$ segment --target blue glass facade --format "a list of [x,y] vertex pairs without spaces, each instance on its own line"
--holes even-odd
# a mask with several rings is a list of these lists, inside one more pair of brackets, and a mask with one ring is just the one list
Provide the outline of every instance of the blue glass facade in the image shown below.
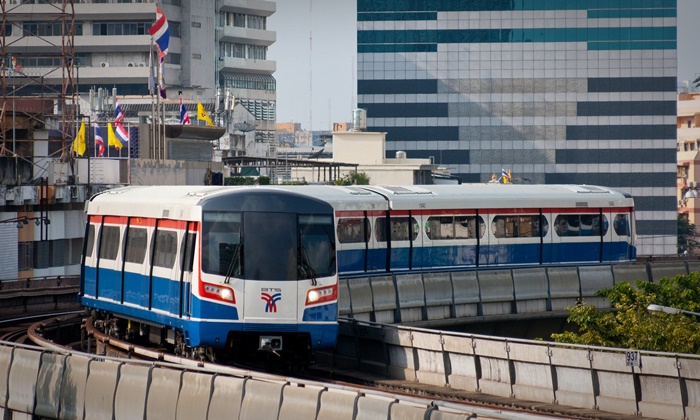
[[402,149],[410,157],[431,157],[467,182],[486,182],[503,168],[510,169],[515,177],[538,183],[599,184],[627,191],[637,198],[638,255],[675,254],[676,86],[676,0],[358,0],[358,106],[367,109],[368,130],[387,132],[387,157]]

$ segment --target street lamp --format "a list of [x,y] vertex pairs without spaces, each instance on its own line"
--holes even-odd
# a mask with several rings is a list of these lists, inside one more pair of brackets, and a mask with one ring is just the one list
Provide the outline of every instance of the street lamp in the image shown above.
[[652,312],[662,312],[671,314],[675,314],[682,313],[690,315],[699,316],[700,318],[700,313],[689,311],[671,307],[654,304],[649,304],[646,309]]
[[51,221],[46,217],[31,217],[23,216],[21,217],[12,218],[10,219],[0,220],[0,224],[10,223],[15,224],[18,229],[22,228],[29,223],[30,220],[34,220],[35,225],[38,226],[42,224],[49,225]]

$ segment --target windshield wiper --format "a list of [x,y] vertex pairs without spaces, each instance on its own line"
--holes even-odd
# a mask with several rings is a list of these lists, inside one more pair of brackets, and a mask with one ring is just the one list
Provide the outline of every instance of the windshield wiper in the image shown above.
[[305,249],[303,245],[299,245],[299,260],[298,269],[301,275],[306,279],[310,279],[313,286],[317,285],[316,273],[310,263]]
[[232,257],[226,272],[226,276],[223,284],[229,284],[232,275],[235,267],[240,259],[240,255],[242,251],[242,242],[239,242],[234,250],[234,253]]

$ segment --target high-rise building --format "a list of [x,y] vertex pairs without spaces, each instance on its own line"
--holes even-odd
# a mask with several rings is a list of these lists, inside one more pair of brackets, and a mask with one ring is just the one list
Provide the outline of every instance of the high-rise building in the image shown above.
[[617,188],[632,194],[636,198],[638,255],[663,255],[676,253],[677,232],[675,175],[676,133],[676,0],[480,0],[470,1],[446,0],[386,1],[358,0],[358,107],[367,109],[367,130],[387,132],[386,153],[390,157],[400,150],[413,158],[433,157],[435,163],[447,166],[465,182],[486,182],[503,169],[510,170],[515,182],[595,184]]

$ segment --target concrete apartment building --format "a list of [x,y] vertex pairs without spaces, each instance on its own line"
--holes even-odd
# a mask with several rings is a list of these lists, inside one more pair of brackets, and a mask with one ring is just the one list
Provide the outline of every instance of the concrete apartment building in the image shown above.
[[[13,57],[21,66],[22,75],[37,78],[46,86],[60,87],[65,72],[61,71],[61,46],[74,51],[76,68],[72,79],[81,94],[82,103],[81,112],[85,115],[104,110],[104,117],[111,117],[113,98],[109,97],[104,108],[98,110],[94,98],[90,104],[88,93],[91,88],[103,90],[106,96],[111,95],[115,89],[127,118],[133,122],[150,115],[151,98],[148,94],[149,51],[151,47],[151,37],[147,30],[155,23],[157,3],[168,20],[170,41],[163,72],[167,92],[166,119],[179,119],[178,92],[182,95],[192,119],[196,125],[196,101],[200,101],[219,125],[228,128],[221,144],[233,150],[232,154],[243,154],[251,142],[274,148],[276,109],[276,81],[272,75],[276,69],[276,62],[267,59],[267,49],[276,39],[276,32],[267,30],[267,18],[275,12],[275,2],[260,0],[183,0],[95,1],[89,0],[69,2],[64,11],[59,3],[20,0],[6,3],[3,15],[6,27],[4,52]],[[62,18],[68,20],[74,14],[73,41],[61,26]],[[234,108],[240,105],[249,113],[240,121],[234,120]],[[255,130],[239,129],[242,122],[253,126]]]
[[433,158],[436,164],[447,166],[465,182],[486,182],[503,168],[524,182],[604,185],[626,191],[636,198],[638,256],[676,254],[676,53],[676,0],[602,1],[492,1],[422,0],[411,2],[358,0],[358,107],[367,109],[367,131],[387,132],[386,156],[405,150],[409,158]]
[[[267,59],[267,47],[275,41],[276,33],[267,29],[266,19],[277,10],[274,2],[260,0],[161,0],[89,0],[57,2],[33,0],[3,0],[0,9],[4,32],[0,32],[1,86],[0,174],[0,250],[4,257],[0,262],[0,280],[54,276],[76,276],[79,272],[81,243],[84,232],[84,201],[98,191],[129,183],[153,183],[154,176],[165,183],[202,184],[221,168],[221,162],[213,163],[211,139],[190,137],[190,145],[200,143],[196,154],[184,148],[176,153],[197,161],[174,160],[172,150],[158,157],[131,155],[132,159],[94,156],[93,137],[88,134],[86,155],[78,158],[70,149],[81,120],[92,134],[91,123],[114,119],[114,88],[128,123],[146,132],[141,139],[132,138],[129,143],[144,142],[151,125],[151,97],[148,93],[150,36],[148,29],[156,22],[156,4],[168,19],[171,39],[164,65],[166,125],[179,120],[177,92],[181,91],[194,127],[197,123],[195,103],[200,100],[213,120],[223,127],[219,144],[228,154],[274,153],[276,102],[275,62]],[[108,133],[102,132],[106,144]]]
[[[700,221],[700,92],[686,92],[678,95],[677,130],[678,130],[677,149],[677,183],[678,213],[697,226]],[[694,240],[698,242],[700,238],[696,236]]]

